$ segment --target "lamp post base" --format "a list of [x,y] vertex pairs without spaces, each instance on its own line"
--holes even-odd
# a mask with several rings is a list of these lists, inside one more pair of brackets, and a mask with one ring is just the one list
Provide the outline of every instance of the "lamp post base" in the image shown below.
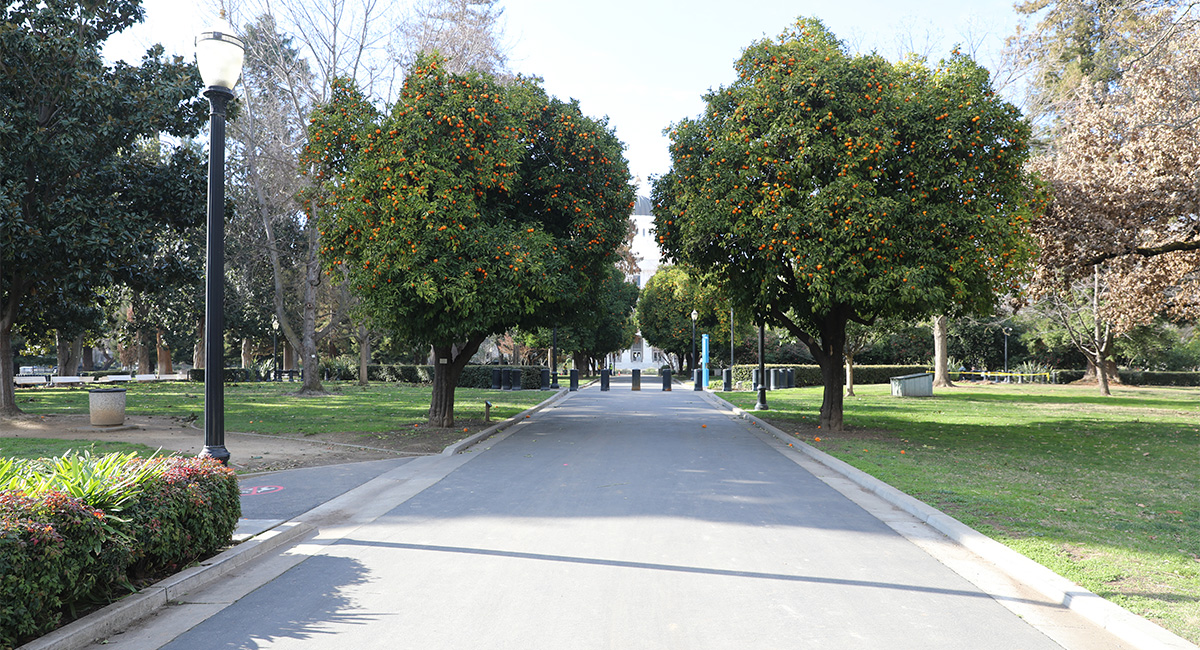
[[206,445],[199,454],[199,457],[203,457],[214,458],[222,464],[227,466],[231,455],[224,445],[210,446]]

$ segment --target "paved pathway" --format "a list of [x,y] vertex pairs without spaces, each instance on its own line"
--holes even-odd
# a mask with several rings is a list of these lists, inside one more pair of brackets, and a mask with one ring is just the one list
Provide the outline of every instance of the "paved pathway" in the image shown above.
[[[1045,649],[1063,647],[924,550],[941,543],[926,531],[908,539],[883,520],[901,515],[869,512],[806,470],[799,456],[690,391],[661,392],[656,382],[637,394],[619,380],[609,393],[590,387],[510,429],[507,435],[465,455],[418,458],[391,469],[309,518],[323,524],[320,535],[176,606],[98,648],[408,648],[619,649],[900,648]],[[1106,635],[1020,594],[1009,598],[1029,620],[1048,620],[1052,635],[1079,648],[1122,647]]]

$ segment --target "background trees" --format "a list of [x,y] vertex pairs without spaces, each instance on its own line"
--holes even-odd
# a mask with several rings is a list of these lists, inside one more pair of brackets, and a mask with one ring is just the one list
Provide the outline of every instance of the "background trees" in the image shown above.
[[680,266],[664,265],[648,281],[637,303],[637,321],[643,337],[650,345],[676,356],[679,364],[678,371],[683,372],[685,359],[689,369],[697,368],[697,360],[692,358],[692,328],[691,311],[697,311],[696,332],[709,333],[711,341],[729,341],[729,318],[728,301],[719,297],[714,286],[704,284]]
[[[453,425],[453,394],[460,372],[486,336],[517,327],[532,329],[580,309],[592,296],[624,235],[634,196],[621,146],[603,122],[582,116],[577,106],[548,97],[534,81],[502,86],[486,73],[450,74],[437,56],[419,58],[388,115],[370,129],[332,133],[317,126],[310,138],[315,142],[334,140],[320,155],[345,151],[338,143],[362,143],[349,160],[347,175],[330,193],[320,224],[326,243],[322,251],[328,268],[345,273],[352,289],[362,299],[362,309],[383,329],[432,345],[437,360],[429,422],[437,427]],[[323,112],[334,116],[357,109],[333,104]]]
[[169,223],[167,215],[146,208],[130,184],[137,161],[130,154],[139,138],[165,133],[183,137],[195,135],[204,122],[204,101],[199,97],[200,79],[192,64],[163,57],[161,48],[151,49],[138,67],[126,64],[104,65],[98,50],[108,36],[126,28],[141,18],[136,0],[120,0],[105,3],[22,0],[5,5],[0,43],[0,293],[0,415],[19,412],[13,400],[11,332],[42,296],[60,296],[65,300],[93,303],[98,289],[145,272],[147,237]]
[[667,256],[697,270],[706,270],[738,311],[750,312],[786,329],[807,345],[820,366],[826,386],[820,424],[833,429],[842,428],[841,372],[847,321],[869,324],[881,316],[918,317],[959,305],[967,311],[990,311],[999,293],[1012,288],[1029,255],[1025,221],[1036,205],[1031,183],[1023,171],[1029,130],[1014,107],[992,94],[986,70],[958,54],[931,71],[913,60],[894,66],[876,56],[851,57],[818,20],[802,19],[775,40],[752,44],[735,65],[740,80],[707,95],[705,115],[678,123],[671,132],[673,170],[654,184],[655,223]]

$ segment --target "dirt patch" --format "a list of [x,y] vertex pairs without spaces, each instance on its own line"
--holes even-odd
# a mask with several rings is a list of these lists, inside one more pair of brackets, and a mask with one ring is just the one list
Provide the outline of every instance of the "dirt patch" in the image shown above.
[[[391,458],[402,456],[439,454],[446,447],[483,429],[486,425],[483,421],[465,420],[452,430],[421,425],[384,433],[338,433],[316,434],[301,437],[231,432],[225,433],[225,446],[231,454],[230,465],[240,473],[249,473]],[[204,447],[203,432],[199,423],[170,417],[144,416],[129,416],[122,427],[92,427],[88,415],[26,415],[13,418],[0,418],[0,437],[51,438],[88,441],[103,440],[135,443],[187,455],[197,455]]]

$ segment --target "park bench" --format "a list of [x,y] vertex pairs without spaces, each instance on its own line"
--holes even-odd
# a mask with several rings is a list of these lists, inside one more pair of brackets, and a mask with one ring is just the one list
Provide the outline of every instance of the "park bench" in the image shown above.
[[103,383],[124,382],[134,381],[133,375],[109,375],[100,378],[98,381]]
[[93,382],[95,378],[90,376],[52,376],[50,383],[53,385],[80,385]]
[[154,374],[138,374],[134,376],[134,381],[140,382],[151,381],[156,381],[160,378]]
[[49,377],[42,375],[30,375],[20,376],[14,376],[14,386],[39,386],[49,384]]

